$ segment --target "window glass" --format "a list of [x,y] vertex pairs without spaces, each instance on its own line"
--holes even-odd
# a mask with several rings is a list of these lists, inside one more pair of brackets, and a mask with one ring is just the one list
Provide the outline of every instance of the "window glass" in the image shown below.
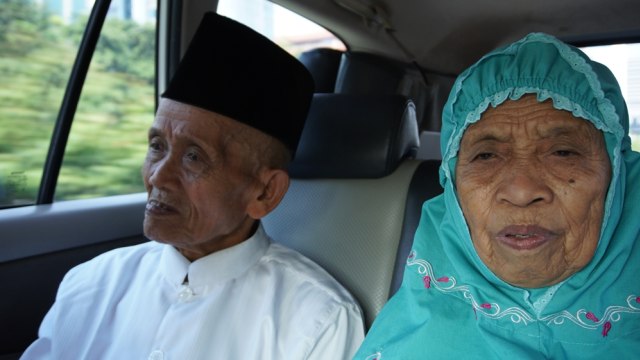
[[[0,87],[0,207],[21,205],[35,203],[51,136],[66,85],[74,60],[77,45],[81,37],[65,20],[55,8],[50,8],[46,3],[21,0],[3,0],[0,16],[0,75],[5,86]],[[76,26],[84,27],[84,21]]]
[[314,48],[324,47],[345,50],[344,44],[332,34],[320,26],[280,6],[265,0],[247,0],[243,1],[231,0],[219,0],[217,12],[234,19],[252,28],[270,39],[296,57],[302,52]]
[[[156,0],[113,0],[86,81],[71,132],[56,191],[56,200],[109,195],[143,191],[139,171],[146,148],[146,131],[153,118],[154,106]],[[27,0],[3,0],[0,16],[0,73],[6,86],[0,87],[0,208],[35,203],[54,126],[93,1]]]
[[633,149],[640,152],[640,44],[619,44],[613,45],[581,48],[590,58],[607,66],[617,78],[629,110],[630,134]]
[[[142,0],[113,0],[95,51],[74,119],[61,170],[55,195],[56,200],[63,200],[123,194],[144,191],[140,170],[146,152],[147,130],[153,120],[155,105],[155,49],[156,1]],[[75,26],[76,31],[84,31],[80,26]],[[91,11],[88,7],[81,10],[85,13]]]

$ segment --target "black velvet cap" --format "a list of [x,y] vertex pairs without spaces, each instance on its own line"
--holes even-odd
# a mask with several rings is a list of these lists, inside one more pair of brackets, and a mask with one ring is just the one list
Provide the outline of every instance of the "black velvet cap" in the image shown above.
[[313,94],[314,86],[312,77],[304,65],[291,55],[270,40],[246,26],[228,18],[209,11],[205,15],[174,75],[162,97],[167,98],[221,114],[253,127],[281,141],[294,153],[297,147]]

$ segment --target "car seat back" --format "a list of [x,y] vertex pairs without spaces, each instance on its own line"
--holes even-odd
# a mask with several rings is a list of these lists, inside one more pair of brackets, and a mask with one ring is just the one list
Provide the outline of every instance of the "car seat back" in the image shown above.
[[[301,252],[322,266],[347,288],[359,301],[363,309],[367,328],[390,296],[401,241],[409,186],[420,161],[412,160],[418,147],[418,133],[414,104],[401,95],[315,94],[296,156],[290,167],[291,182],[290,187],[281,204],[262,221],[267,233],[277,241]],[[411,240],[414,234],[407,234]]]

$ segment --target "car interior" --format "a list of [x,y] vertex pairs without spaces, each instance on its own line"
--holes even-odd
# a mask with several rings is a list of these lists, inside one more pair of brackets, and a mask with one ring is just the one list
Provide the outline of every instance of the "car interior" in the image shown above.
[[[401,282],[404,267],[424,201],[441,193],[438,170],[440,162],[440,119],[443,107],[456,76],[485,53],[532,32],[546,32],[579,47],[640,42],[640,2],[632,0],[542,0],[535,2],[492,0],[471,1],[309,0],[275,0],[271,1],[328,30],[345,44],[345,50],[318,47],[302,51],[297,57],[310,70],[315,82],[315,93],[296,156],[289,169],[292,181],[283,202],[263,220],[266,231],[274,240],[297,250],[321,265],[353,294],[363,308],[367,329]],[[0,300],[0,359],[16,359],[37,336],[38,326],[55,298],[57,288],[65,273],[72,267],[110,249],[145,242],[142,230],[146,193],[137,193],[55,202],[56,181],[74,111],[95,44],[105,17],[116,1],[98,0],[93,6],[66,90],[52,139],[38,198],[34,203],[0,208],[0,280],[4,295]],[[218,1],[157,0],[155,92],[161,94],[205,11],[216,11]],[[267,0],[247,0],[248,7]],[[640,73],[634,84],[639,89]]]
[[326,269],[352,292],[359,301],[368,327],[390,295],[397,289],[419,217],[422,202],[440,192],[440,187],[436,177],[438,160],[415,160],[419,139],[413,103],[404,97],[397,95],[315,94],[297,153],[289,171],[293,180],[283,202],[263,220],[267,233],[278,241],[307,255]]

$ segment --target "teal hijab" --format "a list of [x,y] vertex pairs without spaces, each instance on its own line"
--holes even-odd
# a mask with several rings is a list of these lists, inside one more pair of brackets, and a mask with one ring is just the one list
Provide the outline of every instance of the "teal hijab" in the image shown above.
[[[440,176],[443,194],[425,203],[412,250],[407,260],[402,286],[380,312],[355,358],[360,359],[540,359],[639,358],[640,349],[640,154],[631,151],[627,108],[616,80],[607,68],[591,60],[579,50],[545,34],[533,33],[516,42],[487,54],[457,78],[444,109],[441,139],[442,161]],[[454,177],[460,141],[467,127],[477,121],[489,106],[496,107],[508,99],[517,100],[526,94],[535,94],[540,102],[551,99],[555,108],[571,112],[575,117],[589,121],[603,133],[611,163],[612,175],[607,195],[599,242],[593,258],[588,265],[562,282],[546,288],[532,289],[515,287],[503,281],[484,265],[474,249],[466,222],[457,199]]]

